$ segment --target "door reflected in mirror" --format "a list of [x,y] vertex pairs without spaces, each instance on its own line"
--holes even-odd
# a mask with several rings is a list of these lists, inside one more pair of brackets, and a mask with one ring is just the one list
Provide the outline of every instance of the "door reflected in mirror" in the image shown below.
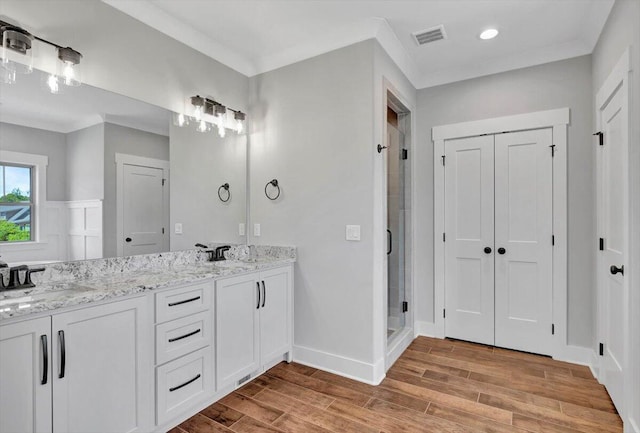
[[[87,85],[66,88],[58,94],[49,93],[46,86],[46,74],[36,70],[11,84],[0,84],[0,256],[8,264],[83,260],[193,248],[195,242],[210,243],[243,243],[238,228],[246,219],[246,137],[234,135],[221,140],[215,133],[202,134],[192,129],[171,127],[171,113],[165,109]],[[218,183],[230,183],[231,199],[225,204],[218,199]],[[183,235],[175,234],[175,222],[183,223]]]

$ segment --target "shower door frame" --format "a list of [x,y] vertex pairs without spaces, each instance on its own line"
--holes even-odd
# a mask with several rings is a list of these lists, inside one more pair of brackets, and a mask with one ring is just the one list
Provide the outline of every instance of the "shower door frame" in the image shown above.
[[[384,341],[385,371],[392,365],[415,338],[415,292],[414,288],[415,274],[415,229],[416,225],[414,208],[416,201],[415,172],[415,136],[416,120],[415,115],[416,109],[387,78],[383,78],[383,108],[384,116],[382,136],[386,143],[388,133],[387,122],[387,106],[408,114],[408,126],[399,130],[404,134],[404,147],[408,152],[408,160],[406,161],[404,186],[405,190],[405,200],[409,197],[409,215],[405,217],[404,239],[405,257],[405,299],[408,303],[408,310],[405,314],[405,323],[403,328],[393,334],[391,339],[387,338],[388,320],[388,263],[385,249],[383,280],[384,318]],[[387,225],[386,220],[388,214],[387,205],[387,165],[386,160],[388,156],[385,151],[383,169],[383,208],[385,229]],[[407,188],[411,189],[408,197],[406,192]],[[387,235],[384,231],[384,237],[386,245]],[[393,98],[388,98],[390,93]]]

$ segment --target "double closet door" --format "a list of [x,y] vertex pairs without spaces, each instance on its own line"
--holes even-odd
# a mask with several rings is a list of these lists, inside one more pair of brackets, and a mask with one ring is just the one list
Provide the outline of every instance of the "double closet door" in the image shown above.
[[551,354],[552,314],[552,129],[535,130],[482,136],[445,141],[445,332],[448,337],[541,354]]

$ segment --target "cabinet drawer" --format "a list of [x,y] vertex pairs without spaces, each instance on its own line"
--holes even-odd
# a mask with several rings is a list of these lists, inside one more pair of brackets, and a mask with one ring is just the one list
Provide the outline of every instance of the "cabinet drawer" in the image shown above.
[[211,344],[211,311],[205,311],[203,312],[160,324],[156,326],[156,364],[161,364]]
[[209,282],[183,287],[159,293],[156,294],[156,322],[160,323],[186,316],[209,309],[213,286],[213,282]]
[[157,424],[161,424],[182,413],[191,406],[212,395],[214,381],[212,372],[213,360],[211,347],[207,347],[156,368],[157,402],[156,412]]

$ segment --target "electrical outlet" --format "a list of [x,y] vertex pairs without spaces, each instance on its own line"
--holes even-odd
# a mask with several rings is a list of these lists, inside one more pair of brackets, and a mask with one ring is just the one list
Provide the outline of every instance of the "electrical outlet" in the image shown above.
[[182,234],[183,232],[183,228],[182,223],[175,223],[175,227],[174,232],[176,234]]
[[255,223],[254,226],[253,235],[256,236],[256,237],[261,236],[261,227],[259,223]]
[[360,225],[347,225],[346,228],[346,240],[351,241],[360,241],[361,239],[361,229]]

